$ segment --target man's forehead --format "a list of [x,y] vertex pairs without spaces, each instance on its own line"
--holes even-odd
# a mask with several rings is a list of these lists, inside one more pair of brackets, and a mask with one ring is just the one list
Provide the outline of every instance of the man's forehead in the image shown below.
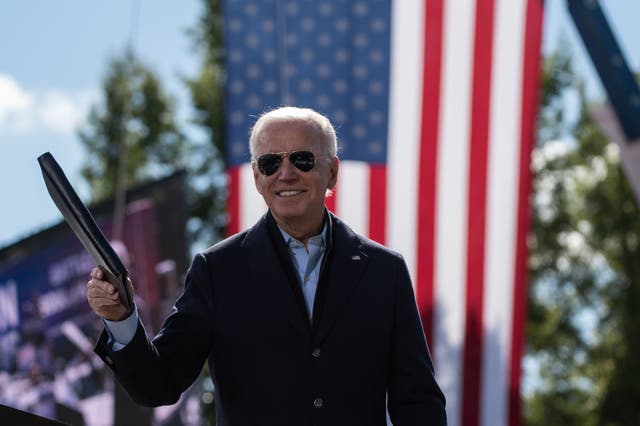
[[295,117],[276,117],[267,120],[262,124],[259,130],[261,134],[266,131],[284,131],[288,130],[295,131],[318,131],[318,125],[314,122],[306,119]]
[[286,120],[273,120],[263,124],[256,136],[256,141],[260,144],[269,144],[277,142],[304,142],[311,143],[320,139],[320,133],[318,128],[312,123],[304,120],[296,119],[290,119]]

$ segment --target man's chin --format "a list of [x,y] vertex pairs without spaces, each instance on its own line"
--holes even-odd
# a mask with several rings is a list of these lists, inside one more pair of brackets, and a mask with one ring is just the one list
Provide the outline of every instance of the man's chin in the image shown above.
[[300,206],[295,206],[291,205],[287,206],[277,205],[276,206],[272,206],[271,211],[274,217],[278,220],[287,223],[301,223],[310,222],[314,221],[314,215],[310,213],[308,209],[305,209]]
[[305,219],[305,215],[298,211],[293,211],[289,209],[272,209],[272,213],[275,219],[281,221],[288,223],[293,222],[303,221]]

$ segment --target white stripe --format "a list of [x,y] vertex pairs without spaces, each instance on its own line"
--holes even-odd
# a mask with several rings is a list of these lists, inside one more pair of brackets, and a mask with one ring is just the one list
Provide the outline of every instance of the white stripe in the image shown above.
[[241,166],[239,171],[240,211],[240,232],[254,225],[257,221],[266,211],[267,207],[255,186],[251,163],[246,163]]
[[434,355],[439,375],[439,381],[447,400],[448,425],[455,426],[460,425],[463,369],[462,360],[464,345],[465,297],[467,261],[466,250],[467,239],[468,179],[471,86],[472,78],[472,56],[475,2],[471,0],[450,0],[444,2],[443,33],[443,58],[440,130],[439,141],[436,214],[435,281]]
[[391,46],[391,62],[389,96],[389,134],[387,172],[387,222],[386,226],[387,244],[392,248],[402,253],[413,278],[413,284],[415,289],[417,216],[418,167],[422,102],[422,63],[424,32],[424,2],[419,0],[392,1]]
[[336,214],[340,216],[354,231],[363,235],[367,235],[369,226],[369,166],[362,162],[346,161],[340,161],[339,178],[340,185],[337,191],[336,208]]
[[486,241],[486,262],[484,282],[484,338],[480,410],[480,426],[506,426],[508,422],[508,375],[511,356],[510,352],[512,323],[517,214],[521,117],[522,105],[522,83],[525,18],[525,0],[498,0],[496,4],[493,49],[492,82],[489,136]]

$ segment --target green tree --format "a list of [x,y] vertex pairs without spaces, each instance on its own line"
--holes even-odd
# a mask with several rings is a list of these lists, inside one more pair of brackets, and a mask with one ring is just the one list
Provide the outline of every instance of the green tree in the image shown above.
[[192,218],[190,229],[193,240],[198,240],[209,244],[223,236],[226,223],[226,194],[224,127],[224,116],[223,101],[225,76],[224,72],[222,35],[223,31],[223,18],[219,0],[203,0],[204,10],[197,24],[190,32],[193,39],[196,51],[202,59],[200,71],[195,77],[186,79],[186,83],[190,91],[195,113],[194,122],[205,132],[205,138],[193,144],[190,157],[196,190],[192,194],[190,202],[192,206]]
[[[224,129],[224,116],[223,101],[225,76],[223,58],[224,50],[222,38],[223,30],[223,18],[219,0],[203,0],[204,9],[201,17],[191,32],[195,47],[202,60],[200,71],[195,77],[185,80],[190,91],[195,113],[194,123],[204,130],[205,138],[193,144],[190,157],[196,191],[192,193],[190,201],[192,212],[189,230],[193,241],[199,241],[205,244],[210,244],[223,237],[226,224],[226,191]],[[204,390],[202,398],[203,418],[215,425],[215,407],[213,395],[215,391],[212,387],[208,365],[205,365],[200,381]]]
[[[589,105],[567,54],[557,53],[545,60],[538,146],[533,155],[534,181],[534,201],[533,228],[530,237],[530,271],[529,314],[527,330],[527,357],[533,359],[539,370],[533,393],[526,397],[525,416],[527,425],[640,425],[640,407],[636,402],[640,396],[640,386],[635,379],[639,372],[640,342],[637,337],[640,326],[640,318],[634,315],[640,302],[640,270],[638,244],[640,233],[640,211],[621,168],[617,149],[603,135],[589,113]],[[568,102],[578,106],[577,118],[572,124],[564,114]]]
[[[129,51],[111,61],[103,86],[104,100],[91,109],[87,125],[78,135],[89,154],[81,173],[90,186],[95,201],[114,196],[122,177],[129,186],[170,173],[180,168],[187,168],[188,174],[187,203],[189,207],[188,237],[191,243],[210,245],[222,237],[226,223],[225,201],[226,193],[223,96],[224,90],[224,74],[222,32],[222,14],[219,0],[205,0],[203,14],[190,33],[196,52],[202,59],[200,71],[195,77],[184,79],[190,92],[195,113],[194,123],[203,130],[204,138],[190,137],[189,145],[176,123],[172,99],[165,94],[157,77]],[[204,418],[215,425],[215,408],[212,402],[213,391],[207,366],[197,384],[202,391]]]
[[114,196],[120,180],[130,186],[165,175],[185,166],[186,141],[175,120],[172,99],[165,93],[157,76],[147,67],[139,61],[131,51],[127,51],[122,56],[111,59],[103,85],[103,100],[91,108],[87,124],[78,135],[88,154],[81,173],[90,186],[94,201]]

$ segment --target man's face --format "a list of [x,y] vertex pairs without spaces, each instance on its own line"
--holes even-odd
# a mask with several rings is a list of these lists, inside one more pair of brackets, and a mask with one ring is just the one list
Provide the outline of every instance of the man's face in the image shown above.
[[314,126],[304,121],[291,119],[278,119],[265,123],[257,136],[255,147],[255,159],[264,154],[298,151],[312,151],[315,156],[315,165],[311,171],[304,172],[296,168],[288,158],[284,158],[280,167],[273,175],[266,176],[261,173],[254,161],[253,168],[254,178],[257,190],[261,194],[276,220],[281,226],[305,224],[307,226],[315,226],[320,224],[324,213],[324,202],[326,190],[335,187],[338,170],[338,158],[327,159],[328,154],[326,144],[321,138],[322,136]]

